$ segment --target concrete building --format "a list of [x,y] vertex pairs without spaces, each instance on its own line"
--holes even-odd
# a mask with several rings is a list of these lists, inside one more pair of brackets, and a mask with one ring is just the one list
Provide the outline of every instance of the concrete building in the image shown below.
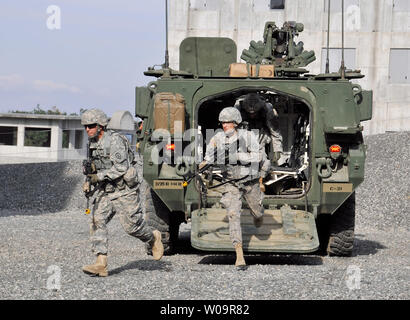
[[[86,157],[86,149],[88,138],[82,125],[81,124],[81,116],[47,115],[14,113],[9,113],[5,114],[0,114],[0,164],[11,163],[50,162],[85,159]],[[116,111],[111,118],[107,128],[118,131],[123,134],[129,139],[131,145],[135,149],[136,139],[136,133],[135,120],[129,111]]]
[[[366,77],[355,82],[361,85],[363,89],[373,90],[373,120],[364,123],[365,134],[375,134],[390,131],[410,130],[410,45],[410,0],[345,0],[344,5],[345,35],[344,33],[345,62],[347,69],[359,69]],[[281,27],[285,21],[303,22],[305,29],[295,41],[303,41],[305,50],[315,50],[317,60],[307,67],[311,74],[323,73],[325,69],[328,18],[327,8],[328,0],[171,0],[169,6],[169,51],[171,68],[179,69],[179,45],[184,38],[192,36],[215,37],[230,37],[237,43],[238,63],[243,49],[248,49],[250,40],[262,40],[265,21],[275,21],[277,26]],[[342,0],[331,0],[330,11],[330,71],[337,71],[340,65],[342,41]]]
[[86,149],[87,139],[79,116],[49,115],[32,114],[10,113],[5,114],[0,114],[0,163],[52,162],[79,159],[84,159],[86,155]]

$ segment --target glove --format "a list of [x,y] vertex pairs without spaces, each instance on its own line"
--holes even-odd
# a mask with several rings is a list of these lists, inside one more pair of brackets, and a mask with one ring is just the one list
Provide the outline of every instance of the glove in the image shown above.
[[90,192],[90,184],[87,180],[85,183],[84,181],[82,188],[84,193],[86,193]]
[[98,180],[97,174],[89,174],[86,176],[90,179],[90,183],[93,184],[97,184]]
[[93,161],[83,160],[83,174],[86,175],[91,174],[96,172],[96,167]]

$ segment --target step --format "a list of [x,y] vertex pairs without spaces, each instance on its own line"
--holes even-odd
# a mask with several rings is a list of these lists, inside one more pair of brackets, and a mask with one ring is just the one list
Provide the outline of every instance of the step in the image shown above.
[[[292,210],[289,206],[285,206],[278,210],[265,210],[263,224],[259,229],[254,226],[253,217],[248,209],[243,209],[241,216],[241,223],[243,243],[244,250],[248,252],[296,252],[304,253],[316,251],[319,245],[314,216],[310,213],[302,210]],[[192,213],[191,243],[197,249],[209,251],[234,251],[232,243],[229,236],[229,225],[226,210],[221,208],[207,208],[196,210]]]

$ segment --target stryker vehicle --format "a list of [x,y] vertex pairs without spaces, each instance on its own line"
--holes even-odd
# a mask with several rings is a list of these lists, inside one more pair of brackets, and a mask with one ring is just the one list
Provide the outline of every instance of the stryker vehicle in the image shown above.
[[257,93],[276,110],[279,129],[283,137],[283,152],[280,166],[274,156],[275,152],[270,145],[266,145],[266,153],[273,164],[271,171],[265,182],[264,221],[260,228],[254,227],[252,217],[244,202],[241,219],[244,252],[309,253],[323,249],[327,254],[342,256],[351,255],[353,248],[355,216],[355,190],[363,182],[366,151],[362,135],[362,122],[372,118],[372,91],[367,91],[350,81],[364,77],[358,70],[347,70],[343,67],[339,72],[311,75],[304,67],[316,59],[313,51],[305,51],[302,42],[295,43],[296,36],[303,31],[303,23],[285,22],[283,27],[277,27],[274,22],[266,22],[262,42],[251,41],[249,49],[244,49],[240,58],[247,63],[237,63],[237,50],[235,42],[230,38],[188,37],[180,43],[179,71],[170,69],[166,62],[160,69],[150,68],[144,74],[158,79],[145,86],[136,88],[136,115],[144,120],[142,129],[138,135],[140,151],[143,156],[143,175],[150,188],[146,202],[146,220],[162,232],[165,252],[171,254],[178,239],[179,226],[183,222],[191,222],[191,245],[197,249],[207,251],[234,251],[229,235],[229,228],[225,210],[219,203],[221,194],[218,190],[218,171],[213,172],[215,179],[205,180],[198,168],[212,134],[219,128],[218,115],[223,108],[237,104],[247,93]]

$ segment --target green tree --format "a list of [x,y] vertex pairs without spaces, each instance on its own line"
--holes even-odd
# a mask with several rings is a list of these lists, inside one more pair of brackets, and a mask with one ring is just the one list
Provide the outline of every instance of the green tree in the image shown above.
[[[42,109],[38,103],[37,106],[31,111],[13,110],[9,111],[9,113],[13,113],[30,114],[34,114],[53,115],[67,115],[67,112],[60,111],[56,106],[51,107],[51,109],[47,110]],[[79,113],[75,112],[70,113],[69,116],[78,116],[83,114],[88,109],[81,108],[80,109]]]
[[[59,110],[56,105],[50,108],[52,109],[46,110],[42,109],[40,106],[40,104],[36,104],[38,105],[31,111],[26,111],[16,110],[8,111],[12,113],[32,114],[54,115],[67,115],[67,113]],[[76,113],[72,113],[69,115],[74,116],[78,116],[78,114]],[[86,110],[87,109],[80,109],[80,114]]]
[[25,131],[24,145],[26,146],[43,147],[50,147],[51,139],[51,129],[43,128],[26,128]]

